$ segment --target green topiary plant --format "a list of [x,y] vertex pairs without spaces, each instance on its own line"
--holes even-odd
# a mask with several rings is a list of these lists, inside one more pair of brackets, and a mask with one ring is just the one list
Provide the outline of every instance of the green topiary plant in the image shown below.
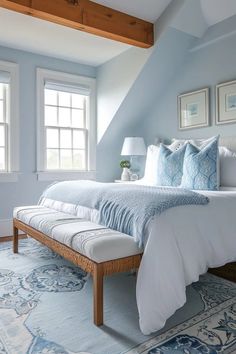
[[131,166],[130,162],[127,160],[121,160],[120,163],[120,167],[123,168],[130,168]]

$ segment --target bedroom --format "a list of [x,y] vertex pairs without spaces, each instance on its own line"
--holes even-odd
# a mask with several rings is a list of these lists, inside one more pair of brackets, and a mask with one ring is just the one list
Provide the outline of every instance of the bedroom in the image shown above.
[[[69,20],[64,27],[44,11],[59,11],[62,20],[65,7],[72,17],[80,7],[80,1],[58,1],[47,10],[49,2],[20,0],[14,1],[0,0],[0,110],[0,241],[0,350],[4,353],[85,353],[93,354],[150,353],[236,353],[235,325],[236,321],[235,298],[236,284],[206,272],[207,268],[226,265],[227,278],[235,280],[236,243],[234,238],[235,222],[236,116],[234,107],[236,94],[235,71],[236,45],[236,2],[215,0],[165,0],[93,1],[91,6],[102,5],[136,18],[154,25],[154,45],[148,43],[137,46],[129,30],[120,38],[120,26],[111,26],[114,33],[95,37],[93,25],[82,32],[74,29]],[[185,154],[191,148],[191,154],[211,154],[214,149],[218,156],[214,160],[213,179],[207,178],[207,187],[178,188],[183,181]],[[167,210],[160,204],[142,215],[147,199],[152,201],[158,191],[157,185],[167,186],[168,202],[174,207]],[[171,155],[169,168],[175,166],[181,177],[170,193],[171,183],[157,183],[156,178],[163,179],[166,153]],[[118,218],[111,205],[104,205],[103,214],[96,213],[93,203],[98,203],[106,194],[107,202],[127,198]],[[113,182],[121,179],[120,160],[131,161],[132,181]],[[121,222],[124,217],[131,217],[126,208],[139,200],[142,209],[133,204],[136,211],[137,223]],[[46,10],[26,10],[27,3],[46,6]],[[94,180],[105,183],[96,188],[80,180]],[[12,231],[13,209],[15,221],[14,254],[12,250]],[[144,218],[152,213],[158,214],[152,224]],[[212,168],[205,158],[202,162],[205,172]],[[129,144],[128,137],[139,137],[134,146]],[[168,146],[173,138],[178,139],[170,153]],[[79,112],[79,122],[73,123],[73,114]],[[17,237],[18,227],[23,234],[18,246]],[[180,108],[184,105],[189,107],[187,119],[185,110]],[[91,17],[96,24],[96,10]],[[81,0],[82,6],[86,6],[87,0]],[[141,150],[137,157],[134,148]],[[66,123],[70,110],[70,124]],[[121,223],[121,230],[113,223]],[[126,156],[120,153],[124,147]],[[114,196],[114,190],[122,192]],[[187,301],[184,295],[187,285]],[[102,217],[101,227],[97,220]],[[69,184],[59,183],[71,180]],[[33,13],[34,17],[24,14]]]

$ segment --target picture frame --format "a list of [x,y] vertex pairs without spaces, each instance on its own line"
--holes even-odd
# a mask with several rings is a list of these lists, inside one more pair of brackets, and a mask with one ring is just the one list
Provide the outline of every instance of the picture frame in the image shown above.
[[183,130],[192,129],[209,126],[209,88],[204,88],[199,90],[198,90],[179,95],[178,98],[178,108],[179,126],[179,130]]
[[216,123],[217,125],[224,124],[229,124],[236,123],[236,80],[226,82],[216,85]]

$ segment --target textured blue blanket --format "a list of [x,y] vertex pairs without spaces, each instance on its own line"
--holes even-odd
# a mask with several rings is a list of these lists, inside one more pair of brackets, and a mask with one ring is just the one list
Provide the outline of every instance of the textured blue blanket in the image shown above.
[[130,235],[135,237],[135,240],[141,247],[143,242],[144,229],[147,222],[150,218],[156,215],[160,215],[164,211],[170,208],[182,205],[206,205],[209,201],[207,197],[195,192],[178,188],[156,187],[152,187],[136,185],[131,185],[107,183],[101,183],[89,181],[67,181],[57,183],[51,186],[43,193],[42,197],[92,208],[99,210],[99,220],[102,225]]

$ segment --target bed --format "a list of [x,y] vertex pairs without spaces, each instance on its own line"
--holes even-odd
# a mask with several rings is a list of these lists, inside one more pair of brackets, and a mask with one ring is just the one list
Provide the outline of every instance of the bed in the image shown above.
[[[185,291],[187,285],[198,280],[200,274],[205,273],[209,267],[214,268],[236,260],[236,245],[235,238],[236,220],[235,216],[236,204],[236,189],[229,186],[218,191],[197,191],[202,195],[206,196],[210,202],[206,205],[181,205],[177,207],[170,208],[159,215],[154,216],[146,223],[143,236],[144,252],[130,237],[123,233],[118,234],[110,228],[106,231],[110,238],[103,234],[98,223],[98,215],[95,209],[77,205],[76,214],[80,219],[84,219],[92,223],[83,227],[81,233],[98,228],[101,238],[97,238],[100,242],[103,237],[103,242],[99,243],[101,250],[109,238],[111,248],[109,252],[112,259],[95,257],[93,247],[100,248],[96,245],[86,250],[78,247],[71,248],[69,241],[62,238],[55,239],[55,234],[48,236],[44,233],[37,230],[37,219],[39,223],[44,219],[34,216],[34,210],[27,214],[26,207],[20,208],[14,210],[14,251],[18,252],[18,229],[22,230],[92,274],[94,278],[94,322],[98,325],[103,323],[102,299],[103,295],[102,286],[103,276],[132,269],[139,268],[137,280],[137,302],[139,313],[141,331],[145,334],[149,334],[162,328],[167,320],[178,308],[182,307],[186,300]],[[48,198],[42,198],[39,206],[34,206],[29,208],[42,208],[42,212],[46,213],[52,211],[56,213],[63,213],[63,218],[74,214],[73,205]],[[236,152],[235,139],[229,138],[222,143]],[[63,225],[56,225],[62,231],[58,233],[63,236]],[[126,243],[118,242],[119,235]],[[145,179],[137,183],[142,184],[148,183]],[[125,246],[118,248],[121,243]]]

